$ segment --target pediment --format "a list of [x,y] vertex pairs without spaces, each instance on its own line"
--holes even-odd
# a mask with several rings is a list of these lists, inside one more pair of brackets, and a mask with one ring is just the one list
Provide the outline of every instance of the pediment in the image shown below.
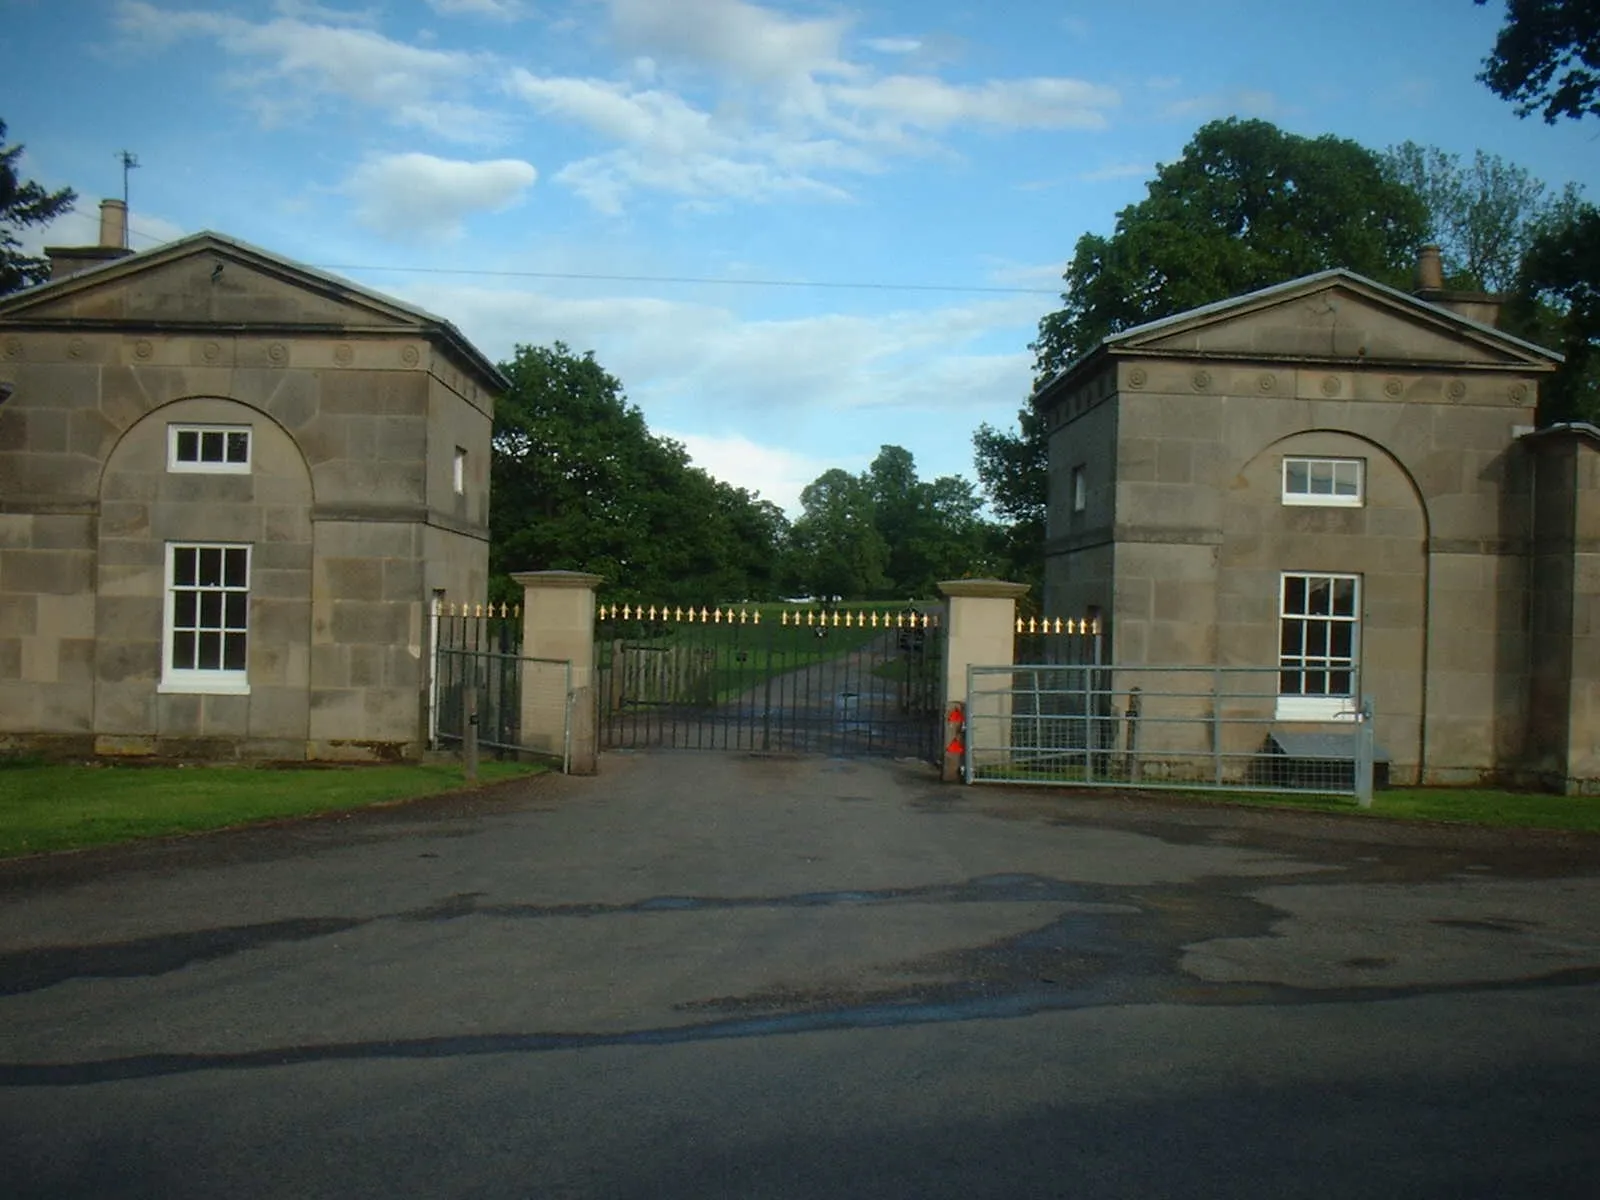
[[0,321],[33,324],[160,325],[338,329],[422,329],[442,327],[443,321],[342,280],[217,235],[200,234],[8,297],[0,301]]
[[1110,338],[1106,345],[1117,352],[1164,356],[1270,361],[1362,362],[1387,365],[1552,370],[1560,356],[1455,313],[1340,270],[1298,280],[1135,328]]

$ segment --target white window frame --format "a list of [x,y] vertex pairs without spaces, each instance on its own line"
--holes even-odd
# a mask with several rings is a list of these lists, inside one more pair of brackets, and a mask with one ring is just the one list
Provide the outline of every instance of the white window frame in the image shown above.
[[[1280,574],[1278,635],[1280,676],[1276,718],[1280,720],[1357,720],[1361,632],[1361,576],[1335,572],[1287,571]],[[1328,583],[1327,612],[1319,612],[1313,595],[1316,582]],[[1337,584],[1350,583],[1349,613],[1337,611]],[[1297,612],[1290,609],[1291,580],[1304,583],[1304,595]],[[1341,692],[1328,691],[1342,676],[1348,688]],[[1298,675],[1298,687],[1287,686]],[[1345,652],[1336,653],[1342,642]],[[1308,686],[1323,690],[1305,691]]]
[[1080,464],[1072,468],[1070,480],[1071,484],[1071,513],[1076,514],[1085,513],[1087,505],[1086,465]]
[[[1365,485],[1365,464],[1363,459],[1301,456],[1285,456],[1282,461],[1281,493],[1283,505],[1304,506],[1358,507],[1364,505]],[[1306,490],[1291,490],[1291,478],[1294,468],[1302,468],[1306,481]],[[1353,491],[1337,493],[1341,480],[1353,485]],[[1330,490],[1323,492],[1314,490],[1319,481],[1325,480]]]
[[454,451],[453,464],[453,490],[456,495],[465,495],[466,489],[466,477],[467,451],[464,447],[457,446]]
[[[166,693],[248,694],[249,618],[252,548],[249,544],[186,541],[166,543],[162,645],[162,678],[157,691]],[[193,663],[200,653],[179,656],[176,644],[180,634],[221,636],[219,651],[225,653],[229,637],[242,638],[244,668],[201,667]],[[221,573],[216,583],[201,582],[202,552],[213,550],[225,552],[218,561]],[[177,568],[181,556],[191,551],[196,553],[194,583],[178,583]],[[228,551],[243,551],[243,585],[228,578]],[[228,597],[243,594],[242,624],[227,612],[233,606]],[[206,613],[208,595],[220,595],[214,619]],[[195,600],[190,613],[179,613],[184,606],[181,596],[193,593]]]
[[[190,423],[168,425],[168,470],[172,472],[234,474],[249,474],[252,468],[253,448],[253,428],[249,425]],[[209,437],[219,437],[223,450],[223,459],[181,458],[179,452],[180,440],[185,435],[194,435],[197,440],[197,454],[203,454],[205,443]],[[244,439],[244,457],[242,461],[229,461],[227,457],[230,436],[242,435]]]

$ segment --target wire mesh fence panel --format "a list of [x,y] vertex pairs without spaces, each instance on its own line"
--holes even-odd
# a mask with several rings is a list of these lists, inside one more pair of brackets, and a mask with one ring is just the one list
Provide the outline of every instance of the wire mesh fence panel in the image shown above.
[[940,612],[913,605],[879,605],[845,609],[758,604],[691,608],[602,604],[597,624],[596,681],[601,745],[610,748],[665,748],[910,756],[932,760],[939,750]]
[[1370,795],[1374,753],[1370,707],[1363,711],[1353,697],[1327,697],[1322,713],[1308,719],[1301,704],[1291,720],[1280,715],[1280,672],[1272,668],[1034,664],[969,668],[965,776],[971,782],[1000,781],[1086,786],[1161,787]]

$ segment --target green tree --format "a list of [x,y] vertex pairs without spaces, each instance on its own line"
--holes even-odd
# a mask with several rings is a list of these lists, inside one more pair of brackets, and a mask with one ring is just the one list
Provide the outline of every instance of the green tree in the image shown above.
[[[1229,119],[1201,126],[1176,162],[1159,166],[1143,200],[1120,211],[1112,235],[1083,234],[1064,277],[1063,308],[1042,318],[1034,349],[1036,385],[1044,382],[1109,335],[1139,324],[1326,268],[1342,266],[1388,283],[1405,284],[1427,229],[1427,212],[1411,189],[1386,175],[1381,157],[1354,142],[1329,136],[1307,138],[1283,132],[1266,121]],[[1041,578],[1047,482],[1045,432],[1030,403],[1020,411],[1017,432],[981,425],[974,438],[977,470],[985,495],[996,511],[1013,522],[1011,569],[1027,581]]]
[[863,479],[836,467],[822,474],[801,492],[802,515],[794,522],[791,534],[795,580],[801,590],[819,598],[853,600],[883,596],[889,586],[885,572],[889,549],[874,524],[872,495]]
[[1030,403],[1019,410],[1017,434],[982,423],[973,436],[976,472],[985,498],[1002,523],[991,536],[1000,574],[1015,581],[1031,584],[1036,596],[1042,588],[1043,544],[1045,539],[1048,459],[1047,441],[1041,416]]
[[1562,221],[1549,226],[1535,239],[1522,263],[1517,290],[1502,324],[1528,339],[1561,350],[1566,359],[1556,373],[1540,385],[1540,424],[1569,420],[1600,421],[1600,209],[1584,204]]
[[884,445],[862,480],[872,500],[874,524],[887,549],[886,582],[890,594],[918,598],[934,595],[938,581],[992,570],[989,531],[980,515],[982,504],[969,482],[957,476],[943,476],[927,482],[918,477],[914,456],[901,446]]
[[5,146],[6,124],[0,119],[0,296],[49,279],[50,267],[47,259],[24,254],[18,234],[21,230],[46,224],[71,209],[77,196],[69,187],[50,193],[33,180],[20,180],[17,169],[25,146],[20,144]]
[[[1564,205],[1545,221],[1528,247],[1520,268],[1517,291],[1504,322],[1512,332],[1563,350],[1566,362],[1540,389],[1540,422],[1600,418],[1600,210],[1579,202],[1570,188]],[[1547,123],[1600,115],[1600,9],[1590,0],[1508,0],[1505,22],[1478,78],[1500,97],[1516,104],[1519,117],[1539,112]]]
[[1408,280],[1426,229],[1427,214],[1414,192],[1386,176],[1380,156],[1354,142],[1327,135],[1313,139],[1285,133],[1266,121],[1229,119],[1201,126],[1177,162],[1159,166],[1143,200],[1120,211],[1111,237],[1085,233],[1078,241],[1066,274],[1062,308],[1041,320],[1034,367],[1041,383],[1113,332],[1329,267],[1345,267],[1388,283]]
[[784,522],[781,511],[694,468],[681,444],[651,434],[641,411],[626,400],[621,383],[598,364],[591,352],[578,357],[560,342],[550,347],[517,346],[511,362],[500,365],[512,386],[497,406],[493,442],[490,558],[497,596],[512,594],[509,572],[534,569],[580,569],[605,576],[610,594],[655,602],[696,603],[763,598],[774,590],[773,565],[780,553]]
[[1478,78],[1501,98],[1516,103],[1519,117],[1539,112],[1547,123],[1600,114],[1600,7],[1591,0],[1508,0],[1505,22]]
[[1525,169],[1479,149],[1466,166],[1459,155],[1407,141],[1384,152],[1384,169],[1389,178],[1410,188],[1422,201],[1427,213],[1427,240],[1441,247],[1447,286],[1469,290],[1508,291],[1516,285],[1522,260],[1536,237],[1546,228],[1563,222],[1581,203],[1580,188],[1571,184],[1557,193]]

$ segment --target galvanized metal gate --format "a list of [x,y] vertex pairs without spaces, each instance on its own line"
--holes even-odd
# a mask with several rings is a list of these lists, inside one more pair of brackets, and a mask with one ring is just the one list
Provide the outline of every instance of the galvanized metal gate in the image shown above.
[[1281,712],[1281,668],[1103,663],[1097,644],[1057,656],[1057,660],[968,667],[963,776],[968,783],[984,782],[1349,795],[1370,804],[1376,769],[1388,756],[1375,744],[1372,703],[1360,697],[1359,678],[1352,674],[1350,697],[1332,697],[1323,716]]
[[942,607],[930,604],[842,609],[773,605],[689,608],[601,604],[597,620],[596,681],[600,743],[605,748],[655,747],[937,758],[941,745]]
[[430,619],[434,652],[429,691],[429,727],[431,744],[436,748],[463,744],[473,727],[477,745],[503,755],[531,755],[560,761],[564,771],[570,762],[573,694],[571,664],[565,660],[543,659],[521,655],[522,625],[520,607],[436,603]]

